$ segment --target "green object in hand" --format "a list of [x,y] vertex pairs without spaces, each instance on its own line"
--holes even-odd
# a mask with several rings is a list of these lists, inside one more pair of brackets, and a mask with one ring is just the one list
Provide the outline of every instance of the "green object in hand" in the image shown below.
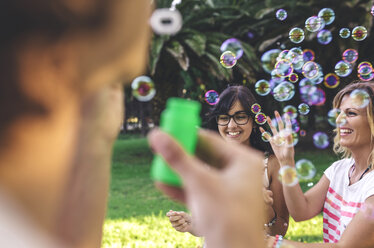
[[[201,124],[200,114],[201,106],[199,102],[178,98],[171,98],[167,101],[166,108],[161,115],[160,126],[161,130],[171,135],[185,150],[188,154],[194,154],[196,146],[198,130]],[[153,161],[151,171],[151,176],[155,181],[159,181],[165,184],[180,187],[182,186],[182,180],[169,166],[160,155],[156,155]]]

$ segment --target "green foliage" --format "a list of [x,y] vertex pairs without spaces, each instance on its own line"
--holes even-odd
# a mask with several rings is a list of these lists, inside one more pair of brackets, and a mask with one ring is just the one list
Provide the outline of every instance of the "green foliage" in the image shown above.
[[[121,135],[114,145],[114,151],[112,161],[112,175],[107,217],[104,228],[104,235],[102,243],[102,247],[179,247],[202,247],[202,240],[191,235],[177,232],[172,228],[165,215],[170,209],[181,211],[186,211],[186,208],[182,205],[172,201],[158,191],[154,186],[150,176],[150,166],[153,156],[148,146],[146,138],[136,138],[126,135]],[[298,241],[309,242],[322,242],[322,216],[320,215],[311,220],[297,223],[295,223],[291,218],[288,231],[286,238]],[[327,151],[312,151],[308,152],[297,150],[297,155],[296,160],[303,158],[311,160],[317,168],[317,176],[311,181],[301,183],[304,192],[310,188],[309,183],[315,184],[322,175],[324,170],[338,157]]]
[[[327,2],[322,0],[300,1],[292,0],[288,1],[274,0],[257,1],[253,0],[190,0],[181,2],[177,7],[183,17],[183,26],[179,33],[172,36],[164,36],[154,35],[150,53],[149,72],[155,81],[157,93],[154,103],[154,117],[156,121],[167,99],[171,96],[177,96],[194,99],[202,102],[205,91],[213,89],[220,92],[229,84],[243,84],[251,88],[256,81],[263,78],[270,79],[270,75],[263,71],[260,59],[263,53],[271,49],[283,47],[288,49],[299,46],[303,49],[308,48],[313,50],[316,55],[316,62],[322,65],[324,75],[334,71],[334,66],[341,58],[342,52],[350,47],[359,50],[359,61],[374,61],[374,37],[369,35],[364,41],[357,42],[352,39],[341,39],[338,34],[340,28],[347,27],[351,29],[358,25],[364,25],[371,34],[373,27],[372,16],[369,11],[373,1],[367,0],[332,0]],[[335,11],[336,17],[334,22],[325,28],[332,31],[334,37],[331,43],[327,45],[320,45],[316,40],[316,33],[305,32],[305,40],[299,44],[292,44],[288,37],[289,30],[294,27],[304,28],[304,23],[307,18],[317,14],[319,10],[326,7],[330,7]],[[233,69],[225,69],[219,62],[221,43],[230,38],[237,38],[243,46],[244,54]],[[326,108],[313,107],[311,111],[311,120],[306,129],[318,124],[313,115],[326,116],[332,100],[337,91],[357,77],[355,71],[349,76],[341,79],[340,85],[335,89],[327,89],[322,84],[318,86],[326,91]],[[280,109],[285,104],[276,102],[271,95],[263,97],[258,97],[260,102],[268,113],[275,109]],[[288,15],[286,20],[280,21],[275,18],[275,11],[280,8],[287,9]],[[166,1],[157,1],[157,8],[170,7],[172,0]],[[298,92],[295,97],[287,103],[296,105],[300,102]],[[325,120],[317,129],[326,131],[329,127]]]

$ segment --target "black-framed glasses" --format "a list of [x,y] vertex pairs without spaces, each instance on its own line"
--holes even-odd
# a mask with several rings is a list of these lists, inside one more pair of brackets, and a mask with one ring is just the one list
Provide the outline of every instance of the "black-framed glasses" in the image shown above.
[[244,125],[248,123],[250,117],[249,114],[243,111],[239,111],[241,112],[237,112],[233,115],[224,114],[218,115],[217,114],[216,119],[217,125],[224,126],[228,125],[232,117],[237,126],[238,125]]

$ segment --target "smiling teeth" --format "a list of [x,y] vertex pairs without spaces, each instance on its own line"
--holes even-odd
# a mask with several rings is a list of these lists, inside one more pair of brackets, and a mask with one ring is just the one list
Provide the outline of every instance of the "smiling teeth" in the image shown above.
[[344,129],[340,129],[340,133],[343,134],[349,134],[353,132],[352,130]]
[[228,132],[229,135],[234,136],[238,135],[240,132]]

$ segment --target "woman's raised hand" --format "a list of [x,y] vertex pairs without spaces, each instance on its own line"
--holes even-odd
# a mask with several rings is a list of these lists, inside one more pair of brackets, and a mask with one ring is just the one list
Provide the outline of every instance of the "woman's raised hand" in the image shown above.
[[[285,115],[285,124],[283,121],[278,111],[274,111],[278,127],[278,130],[273,124],[269,116],[267,118],[267,122],[272,132],[272,136],[270,139],[270,143],[274,152],[274,153],[278,160],[281,166],[287,165],[294,166],[294,149],[292,133],[292,127],[289,115]],[[261,126],[260,129],[261,133],[264,133],[265,131]]]

